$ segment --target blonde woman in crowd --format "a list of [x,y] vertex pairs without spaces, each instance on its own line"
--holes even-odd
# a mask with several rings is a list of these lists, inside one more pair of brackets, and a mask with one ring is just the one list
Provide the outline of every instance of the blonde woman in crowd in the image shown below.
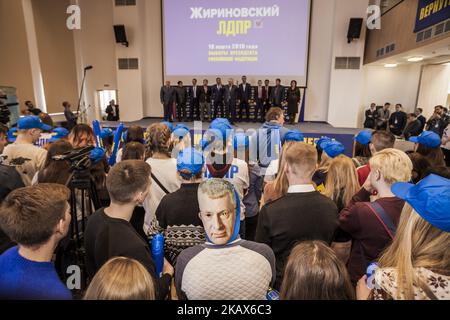
[[286,163],[284,154],[285,155],[287,151],[294,143],[286,143],[283,147],[280,157],[279,164],[278,173],[275,180],[266,184],[261,201],[261,207],[268,203],[276,200],[286,195],[288,190],[289,186],[285,171],[285,167]]
[[[347,206],[348,206],[353,196],[359,191],[360,187],[358,180],[357,172],[352,160],[348,157],[344,155],[340,155],[330,161],[325,186],[325,190],[321,193],[333,200],[338,208],[339,212]],[[335,237],[332,247],[340,259],[345,263],[347,262],[350,255],[351,243],[351,236],[343,231],[339,229]]]
[[450,218],[448,208],[450,204],[450,180],[436,175],[430,175],[414,186],[408,183],[397,183],[391,188],[394,194],[407,202],[402,213],[397,233],[392,244],[384,253],[379,260],[379,269],[375,271],[374,279],[369,279],[369,284],[373,285],[373,291],[367,288],[367,279],[365,275],[358,283],[357,292],[358,299],[391,300],[450,300]]
[[155,291],[152,278],[145,268],[137,260],[121,257],[117,257],[107,262],[97,273],[94,277],[85,295],[84,300],[155,300]]

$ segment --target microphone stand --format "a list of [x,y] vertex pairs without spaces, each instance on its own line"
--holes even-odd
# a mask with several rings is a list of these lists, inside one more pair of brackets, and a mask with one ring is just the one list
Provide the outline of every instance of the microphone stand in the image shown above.
[[84,73],[81,87],[79,99],[78,103],[77,112],[77,118],[80,118],[80,112],[82,96],[84,91],[84,87],[86,78],[86,76],[88,69],[86,68],[84,68]]

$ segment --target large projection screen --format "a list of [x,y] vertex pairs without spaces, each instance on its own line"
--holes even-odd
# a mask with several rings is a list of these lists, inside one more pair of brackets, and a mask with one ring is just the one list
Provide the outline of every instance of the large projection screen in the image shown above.
[[173,82],[182,81],[186,84],[190,84],[192,79],[215,81],[215,77],[232,78],[239,80],[244,74],[254,86],[257,80],[271,79],[272,84],[276,78],[280,78],[284,84],[289,84],[291,80],[296,80],[301,87],[306,87],[308,63],[310,0],[163,0],[164,80]]

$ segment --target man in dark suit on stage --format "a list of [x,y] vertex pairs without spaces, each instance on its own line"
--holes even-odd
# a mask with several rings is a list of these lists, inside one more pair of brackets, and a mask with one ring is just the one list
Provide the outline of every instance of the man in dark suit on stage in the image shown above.
[[262,122],[264,122],[266,110],[265,104],[267,100],[267,90],[265,86],[263,86],[262,80],[258,80],[258,85],[255,89],[256,101],[255,115],[254,122],[256,122],[259,120]]
[[225,91],[224,96],[226,109],[228,118],[231,118],[231,124],[234,124],[236,120],[236,105],[238,96],[238,92],[239,88],[235,85],[234,86],[234,81],[233,79],[229,79],[228,83],[229,84],[225,86]]
[[176,90],[177,113],[178,120],[179,122],[186,121],[187,117],[186,105],[187,101],[187,91],[184,87],[182,81],[179,81]]
[[266,78],[264,87],[266,92],[266,99],[264,102],[265,110],[265,114],[271,107],[271,97],[272,89],[270,85],[270,80],[267,79]]
[[163,104],[164,110],[164,121],[173,122],[172,117],[172,109],[176,98],[176,94],[175,89],[171,87],[171,82],[166,80],[166,84],[161,88],[160,95],[161,104]]
[[276,86],[272,88],[271,96],[272,106],[282,108],[282,104],[284,92],[284,88],[281,84],[281,79],[277,79],[276,82]]
[[222,118],[226,117],[225,116],[224,109],[224,97],[225,91],[221,78],[217,78],[216,80],[216,84],[212,89],[212,94],[214,101],[214,107],[213,118],[216,119],[219,110],[220,108],[220,113]]
[[242,123],[243,117],[243,112],[245,109],[248,122],[250,119],[249,101],[251,97],[251,85],[247,83],[247,77],[243,75],[242,80],[242,84],[239,85],[239,89],[240,109],[240,119],[239,119]]
[[205,112],[207,115],[209,120],[211,121],[211,89],[208,85],[208,80],[204,78],[203,82],[203,86],[201,88],[199,97],[200,109],[200,113],[201,120],[202,122],[205,118]]
[[190,120],[194,122],[194,110],[196,115],[196,120],[200,120],[200,108],[199,110],[200,104],[199,97],[200,95],[201,87],[197,85],[197,79],[193,79],[192,81],[192,85],[189,89],[190,103],[190,110],[191,108],[190,116]]

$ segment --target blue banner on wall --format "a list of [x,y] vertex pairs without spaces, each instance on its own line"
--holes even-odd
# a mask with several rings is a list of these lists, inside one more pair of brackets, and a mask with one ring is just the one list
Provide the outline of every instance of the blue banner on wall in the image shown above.
[[450,0],[419,0],[418,11],[417,15],[415,28],[414,32],[416,33],[422,30],[432,26],[438,23],[446,20],[450,18]]

